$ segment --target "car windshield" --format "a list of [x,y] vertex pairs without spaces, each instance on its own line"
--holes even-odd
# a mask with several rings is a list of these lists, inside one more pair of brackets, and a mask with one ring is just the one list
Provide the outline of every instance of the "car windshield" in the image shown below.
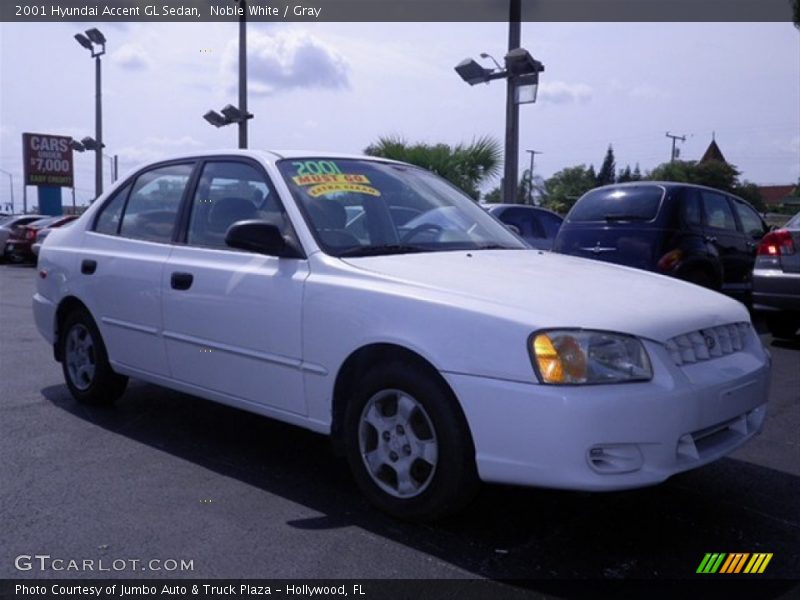
[[323,250],[333,256],[360,256],[472,249],[523,249],[528,247],[483,210],[465,194],[441,178],[418,167],[355,159],[305,158],[280,160],[277,165],[294,197],[303,210],[307,222]]
[[787,222],[784,226],[784,228],[789,229],[800,229],[800,212],[799,212]]
[[602,188],[590,191],[580,198],[567,216],[567,220],[571,222],[590,222],[603,221],[607,222],[624,221],[651,221],[656,217],[664,194],[663,187],[652,185],[631,186]]

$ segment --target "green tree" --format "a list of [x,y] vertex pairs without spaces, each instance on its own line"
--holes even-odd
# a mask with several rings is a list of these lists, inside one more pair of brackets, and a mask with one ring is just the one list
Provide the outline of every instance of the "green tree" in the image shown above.
[[614,154],[612,145],[609,145],[599,172],[598,173],[596,182],[598,186],[607,185],[616,182],[616,167]]
[[617,177],[617,183],[624,183],[632,181],[633,176],[629,165],[626,165],[625,169],[620,171]]
[[423,167],[436,173],[463,190],[476,200],[480,197],[479,186],[486,180],[498,174],[502,160],[501,146],[497,141],[487,136],[475,139],[469,144],[462,143],[452,146],[443,143],[435,144],[420,143],[410,144],[402,137],[389,136],[380,138],[364,150],[365,154],[403,161]]
[[560,214],[567,213],[577,199],[596,185],[596,175],[592,166],[588,168],[584,165],[580,165],[563,169],[555,174],[544,182],[544,192],[542,205]]
[[684,182],[703,185],[735,194],[750,202],[757,210],[762,211],[766,208],[757,185],[747,181],[739,181],[740,171],[733,165],[718,161],[697,162],[693,161],[675,161],[661,164],[648,174],[648,179],[652,180]]
[[637,163],[631,177],[631,181],[641,181],[643,177],[640,168],[639,163]]

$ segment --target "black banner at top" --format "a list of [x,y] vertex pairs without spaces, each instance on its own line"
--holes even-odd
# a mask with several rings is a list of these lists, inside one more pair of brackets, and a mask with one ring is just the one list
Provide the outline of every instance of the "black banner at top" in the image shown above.
[[[247,20],[255,22],[504,22],[509,20],[509,0],[76,0],[3,0],[0,4],[0,22],[137,22],[160,21],[191,22],[236,21],[244,14]],[[544,22],[791,22],[799,0],[521,0],[521,20]]]

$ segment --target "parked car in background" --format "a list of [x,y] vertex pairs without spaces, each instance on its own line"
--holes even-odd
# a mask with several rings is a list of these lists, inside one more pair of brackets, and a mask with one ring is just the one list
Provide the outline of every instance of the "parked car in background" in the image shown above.
[[38,256],[42,244],[51,231],[58,228],[67,226],[73,222],[78,218],[78,215],[68,215],[59,221],[56,221],[47,226],[40,228],[37,233],[34,242],[31,247],[31,250],[34,256]]
[[752,278],[753,284],[753,309],[765,313],[768,330],[775,336],[781,338],[794,338],[800,328],[800,212],[782,227],[766,234],[759,245]]
[[[752,439],[764,426],[771,362],[743,304],[697,286],[635,270],[534,250],[447,181],[419,167],[374,157],[226,150],[186,155],[145,165],[117,183],[69,227],[54,230],[41,249],[33,313],[38,330],[53,349],[73,398],[87,404],[113,403],[133,377],[330,435],[346,456],[358,486],[377,507],[404,519],[427,520],[455,511],[471,499],[479,481],[597,491],[645,487],[723,457]],[[347,229],[363,210],[363,226]]]
[[18,228],[43,218],[42,215],[34,215],[27,214],[23,215],[12,215],[4,217],[0,222],[0,261],[4,260],[4,251],[7,241],[11,234],[17,230]]
[[36,258],[31,249],[37,234],[40,230],[53,224],[64,218],[63,216],[40,217],[39,219],[24,225],[20,226],[13,230],[6,241],[3,250],[4,259],[9,262],[21,263],[24,262],[35,262]]
[[564,219],[555,213],[545,209],[528,205],[510,204],[483,204],[487,211],[505,224],[513,226],[520,236],[533,247],[542,250],[551,250],[555,239]]
[[635,182],[596,188],[583,195],[568,213],[554,244],[555,252],[625,265],[676,277],[732,296],[742,301],[749,301],[752,288],[752,272],[758,245],[768,228],[758,213],[749,203],[733,195],[704,186],[667,182]]

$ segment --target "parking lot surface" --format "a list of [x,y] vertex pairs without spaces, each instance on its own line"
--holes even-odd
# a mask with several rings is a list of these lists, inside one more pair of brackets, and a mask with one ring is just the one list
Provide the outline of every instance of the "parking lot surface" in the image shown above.
[[190,396],[134,381],[114,409],[76,405],[64,384],[59,364],[34,328],[30,305],[37,272],[28,266],[1,265],[0,278],[0,495],[0,578],[94,576],[90,573],[16,569],[18,555],[46,554],[64,559],[191,560],[192,571],[131,571],[104,573],[103,577],[284,578],[474,578],[528,580],[524,585],[537,588],[537,580],[603,578],[691,579],[706,552],[768,552],[774,555],[763,577],[797,579],[800,570],[800,345],[763,337],[774,358],[769,414],[764,433],[728,458],[698,470],[678,475],[662,485],[637,491],[597,494],[486,486],[465,513],[435,525],[411,525],[396,521],[371,508],[356,488],[345,463],[322,436]]

